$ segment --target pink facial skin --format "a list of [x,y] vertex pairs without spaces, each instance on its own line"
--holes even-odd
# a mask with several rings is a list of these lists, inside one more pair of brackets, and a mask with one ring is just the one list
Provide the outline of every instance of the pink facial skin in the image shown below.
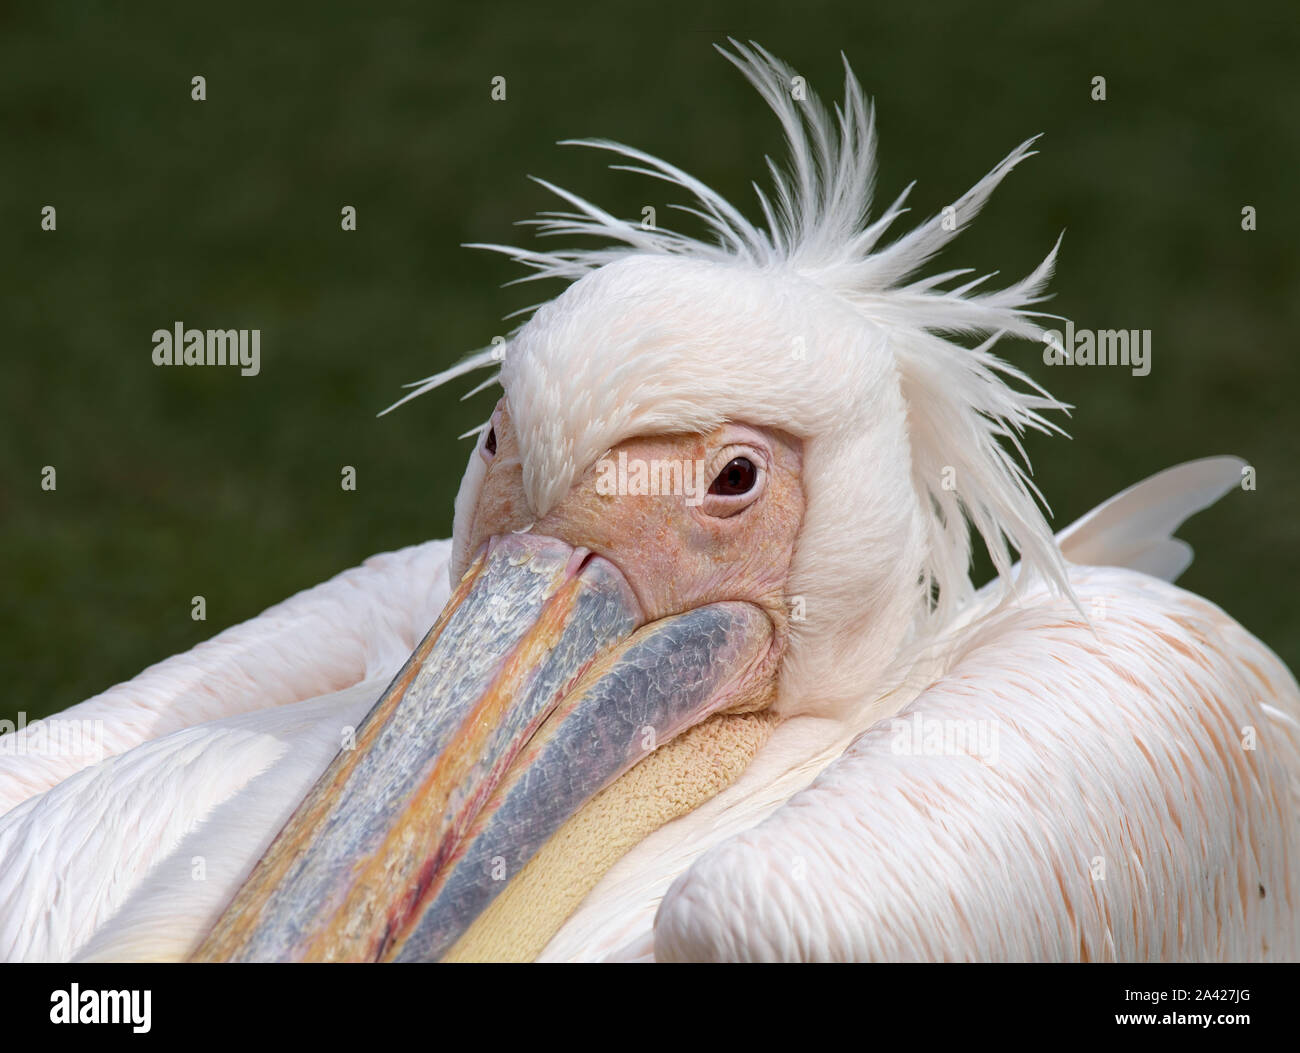
[[[625,576],[650,622],[710,603],[732,601],[748,602],[765,611],[774,628],[772,649],[756,674],[770,692],[787,637],[789,613],[785,587],[805,506],[801,477],[803,452],[801,440],[777,430],[727,422],[708,434],[659,435],[625,440],[588,468],[567,495],[539,521],[525,496],[520,453],[507,402],[503,397],[478,448],[488,467],[473,514],[465,551],[470,559],[492,536],[526,529],[589,549],[614,563]],[[608,493],[611,468],[601,468],[601,460],[616,464],[624,453],[628,462],[689,462],[692,474],[703,461],[701,491],[718,481],[725,492],[738,477],[743,488],[751,477],[744,471],[717,478],[737,457],[747,461],[757,470],[744,493],[653,494]]]

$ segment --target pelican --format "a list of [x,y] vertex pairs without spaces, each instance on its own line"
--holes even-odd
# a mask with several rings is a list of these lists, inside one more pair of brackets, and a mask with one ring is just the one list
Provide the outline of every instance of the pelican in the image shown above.
[[[1300,954],[1300,688],[1282,661],[1217,606],[1172,584],[1192,557],[1175,532],[1186,518],[1239,486],[1245,463],[1227,456],[1187,463],[1135,486],[1054,535],[1019,443],[1025,431],[1057,432],[1062,404],[994,352],[999,339],[1044,340],[1042,301],[1060,242],[1025,279],[995,291],[960,269],[920,275],[1032,149],[1024,142],[941,214],[890,238],[907,193],[873,217],[874,113],[847,63],[840,106],[792,90],[794,71],[758,46],[733,42],[726,54],[778,116],[791,156],[758,194],[759,224],[672,163],[609,140],[580,141],[690,197],[708,240],[619,219],[574,193],[545,183],[568,207],[535,220],[542,234],[600,240],[553,251],[493,245],[537,276],[570,283],[495,347],[412,386],[408,399],[482,368],[503,394],[480,429],[456,499],[453,536],[376,556],[58,715],[102,728],[102,758],[37,749],[34,725],[0,740],[0,956],[18,960],[1292,960]],[[971,576],[972,544],[986,548],[998,573],[979,589]]]

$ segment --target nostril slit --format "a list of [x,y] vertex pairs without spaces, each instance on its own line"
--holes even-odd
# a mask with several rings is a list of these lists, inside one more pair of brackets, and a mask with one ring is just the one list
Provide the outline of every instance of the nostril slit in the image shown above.
[[582,546],[578,546],[574,550],[569,560],[567,568],[567,576],[576,577],[582,573],[596,556],[594,552]]

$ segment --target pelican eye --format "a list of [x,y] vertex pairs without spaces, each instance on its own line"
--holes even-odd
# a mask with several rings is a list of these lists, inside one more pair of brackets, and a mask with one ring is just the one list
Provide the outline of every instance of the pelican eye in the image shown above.
[[484,450],[490,456],[494,456],[497,451],[497,440],[494,426],[489,428],[484,444]]
[[708,494],[722,496],[740,496],[752,490],[758,479],[758,471],[752,461],[745,457],[736,457],[731,460],[716,477],[709,488]]

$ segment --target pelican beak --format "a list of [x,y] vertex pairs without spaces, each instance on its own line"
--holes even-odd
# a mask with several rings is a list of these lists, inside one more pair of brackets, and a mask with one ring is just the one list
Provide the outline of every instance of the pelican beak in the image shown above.
[[193,957],[205,961],[367,961],[440,959],[519,870],[576,811],[655,748],[732,703],[735,686],[767,652],[773,628],[765,613],[746,603],[715,603],[647,624],[632,589],[612,562],[553,538],[521,534],[494,538],[466,573],[435,624],[358,728],[354,747],[341,750],[267,851]]

